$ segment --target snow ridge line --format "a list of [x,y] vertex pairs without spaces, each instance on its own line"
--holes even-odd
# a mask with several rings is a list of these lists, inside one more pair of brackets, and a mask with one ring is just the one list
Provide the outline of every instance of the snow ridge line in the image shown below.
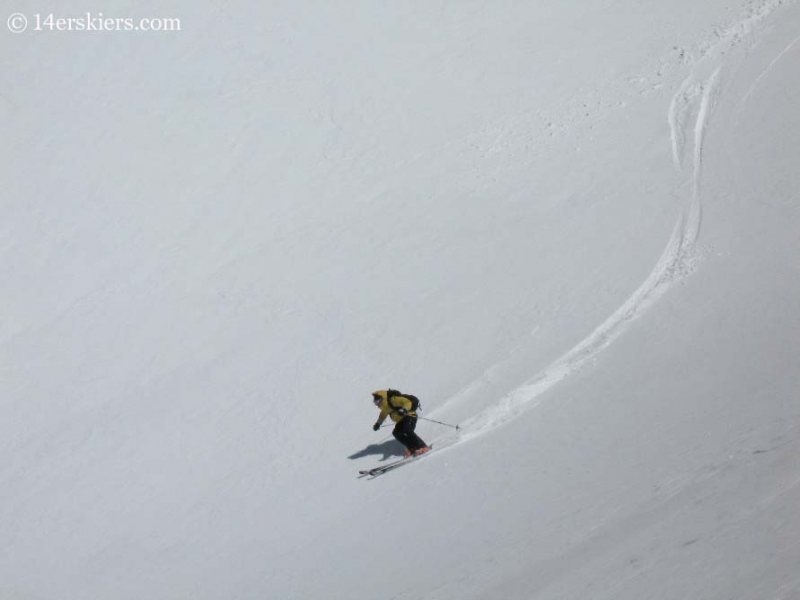
[[737,111],[737,115],[741,112],[745,105],[760,83],[773,69],[778,62],[799,42],[800,42],[800,37],[797,37],[784,48],[759,75],[753,82],[752,84],[741,100]]
[[[714,106],[722,67],[718,67],[704,84],[697,84],[691,76],[683,83],[670,105],[668,117],[671,125],[671,139],[676,167],[681,170],[683,147],[686,138],[683,125],[690,114],[695,116],[693,134],[692,192],[688,208],[681,212],[664,251],[647,278],[620,307],[586,338],[527,383],[513,391],[496,403],[462,424],[461,442],[484,434],[510,421],[539,404],[545,392],[571,375],[594,364],[598,355],[621,335],[630,323],[644,312],[676,282],[694,271],[694,245],[699,235],[702,219],[700,184],[708,123]],[[454,445],[456,440],[437,442],[439,449]]]

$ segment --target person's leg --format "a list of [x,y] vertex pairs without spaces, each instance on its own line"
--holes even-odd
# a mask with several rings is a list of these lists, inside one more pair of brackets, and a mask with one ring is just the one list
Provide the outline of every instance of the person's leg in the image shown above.
[[415,449],[412,444],[412,443],[408,438],[407,431],[404,422],[407,419],[403,419],[395,425],[393,431],[393,435],[397,441],[401,443],[407,450],[409,452],[413,452]]
[[406,416],[400,423],[404,423],[404,429],[406,434],[407,446],[413,451],[419,450],[427,446],[427,445],[415,432],[417,421],[417,417]]

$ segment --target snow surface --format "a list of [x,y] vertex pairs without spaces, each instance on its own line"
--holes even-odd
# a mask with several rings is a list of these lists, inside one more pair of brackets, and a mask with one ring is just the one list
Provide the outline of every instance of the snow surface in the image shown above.
[[[319,2],[104,2],[102,6],[21,0],[4,13],[180,18],[181,32],[8,32],[0,34],[1,181],[0,294],[0,596],[1,600],[171,599],[738,599],[800,599],[800,109],[800,6],[792,0],[674,0]],[[374,434],[370,391],[387,386],[419,395],[427,418],[462,424],[459,431],[421,421],[417,431],[438,450],[414,464],[369,482],[356,473],[399,454],[387,430]]]

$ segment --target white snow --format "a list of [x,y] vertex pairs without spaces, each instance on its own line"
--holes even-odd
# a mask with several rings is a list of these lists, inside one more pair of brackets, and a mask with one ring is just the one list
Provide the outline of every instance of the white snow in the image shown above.
[[[0,112],[4,142],[0,147],[0,408],[0,600],[352,599],[421,600],[625,599],[787,600],[800,598],[800,68],[800,6],[793,0],[622,1],[190,2],[19,3],[6,2],[4,16],[26,15],[28,31],[0,33]],[[402,453],[386,429],[374,434],[370,392],[390,386],[419,395],[427,418],[462,425],[459,431],[421,420],[417,432],[438,449],[430,456],[372,481],[356,474]],[[34,30],[35,15],[80,18],[88,11],[110,18],[180,18],[180,32]]]

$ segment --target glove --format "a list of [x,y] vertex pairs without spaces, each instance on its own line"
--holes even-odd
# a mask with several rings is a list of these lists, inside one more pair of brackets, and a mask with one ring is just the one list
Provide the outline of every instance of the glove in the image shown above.
[[376,422],[373,426],[373,430],[376,431],[377,431],[381,428],[381,424],[380,422]]
[[396,409],[396,412],[402,416],[407,416],[408,412],[406,408],[401,407]]

